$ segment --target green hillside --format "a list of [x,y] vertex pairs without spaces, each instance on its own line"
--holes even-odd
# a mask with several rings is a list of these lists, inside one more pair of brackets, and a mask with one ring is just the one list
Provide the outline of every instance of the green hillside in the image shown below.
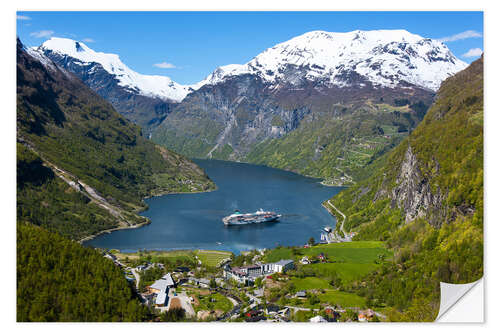
[[151,319],[151,313],[141,303],[126,280],[122,271],[96,250],[84,247],[75,241],[110,229],[136,226],[149,220],[136,214],[147,206],[142,202],[145,196],[174,192],[189,192],[213,189],[215,186],[201,169],[189,160],[143,139],[140,128],[128,122],[107,103],[72,75],[60,69],[43,57],[38,60],[28,54],[18,39],[17,50],[17,266],[17,321],[142,321]]
[[[307,175],[325,179],[326,183],[334,185],[352,184],[362,178],[365,172],[365,167],[395,146],[408,135],[408,130],[417,125],[425,111],[425,106],[419,113],[417,105],[397,107],[386,104],[374,104],[369,100],[364,106],[353,109],[346,108],[341,118],[333,112],[324,112],[313,121],[305,121],[295,130],[280,138],[267,140],[255,146],[244,159],[245,161],[293,171]],[[337,108],[343,108],[340,104]]]
[[[17,193],[18,197],[17,210],[18,222],[29,222],[43,227],[48,230],[59,233],[69,238],[80,239],[105,229],[110,229],[117,226],[117,219],[109,212],[91,201],[88,197],[74,189],[61,179],[49,168],[43,165],[43,162],[38,155],[21,144],[17,144]],[[134,214],[128,214],[128,220],[137,223],[145,222],[144,219]]]
[[377,161],[381,168],[373,169],[371,177],[336,195],[332,201],[346,216],[345,229],[357,232],[355,239],[364,240],[384,240],[395,253],[394,261],[387,264],[360,284],[355,284],[351,287],[375,305],[394,307],[393,320],[434,320],[439,308],[439,282],[466,283],[479,279],[483,273],[483,58],[471,64],[468,68],[443,82],[435,102],[420,125],[400,145]]
[[[25,170],[21,177],[39,177],[35,172],[42,171],[49,176],[25,184],[23,178],[18,184],[18,218],[29,220],[34,216],[33,222],[47,226],[51,224],[51,230],[57,230],[73,238],[91,234],[111,227],[124,226],[144,221],[135,214],[145,208],[143,197],[165,193],[202,191],[216,188],[202,169],[184,157],[151,143],[142,137],[140,128],[124,119],[110,105],[71,74],[60,69],[46,59],[44,64],[28,54],[18,40],[17,59],[17,140],[24,148],[18,148],[18,169]],[[71,208],[70,204],[79,207],[91,198],[95,205],[85,211]],[[50,192],[52,199],[43,200],[44,190]],[[67,226],[61,221],[72,220]],[[31,167],[37,168],[32,175]],[[82,222],[78,227],[76,221]]]
[[17,227],[17,321],[23,322],[30,321],[42,322],[51,321],[79,322],[108,321],[143,321],[149,318],[148,308],[141,305],[138,299],[134,294],[131,287],[125,279],[121,270],[97,251],[93,249],[86,248],[57,234],[29,224],[19,223]]

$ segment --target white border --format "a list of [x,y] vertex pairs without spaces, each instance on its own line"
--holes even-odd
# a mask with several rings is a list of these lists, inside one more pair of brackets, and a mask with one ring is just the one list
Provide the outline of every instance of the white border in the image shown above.
[[[292,0],[282,1],[257,0],[241,2],[230,0],[192,1],[186,0],[177,2],[155,1],[144,0],[140,1],[123,0],[113,2],[92,0],[71,2],[66,0],[25,0],[14,2],[4,2],[0,11],[1,19],[1,80],[1,139],[3,144],[1,169],[1,193],[2,221],[4,228],[2,243],[4,250],[1,278],[2,296],[1,307],[2,325],[7,332],[13,329],[24,331],[63,331],[82,332],[108,330],[117,330],[136,333],[145,330],[201,330],[209,332],[232,331],[244,332],[280,330],[289,330],[299,332],[313,328],[310,324],[275,325],[269,324],[262,325],[204,324],[194,326],[178,324],[161,324],[153,326],[146,324],[15,324],[15,317],[15,191],[15,100],[15,10],[22,10],[367,10],[485,10],[485,76],[486,80],[485,103],[485,157],[486,161],[485,170],[485,267],[487,290],[490,297],[486,297],[486,325],[431,324],[366,324],[314,325],[315,332],[329,332],[333,330],[356,331],[363,328],[372,331],[421,331],[424,325],[426,330],[434,330],[475,331],[482,328],[490,328],[497,325],[495,315],[497,309],[493,304],[500,294],[498,286],[498,264],[492,261],[487,254],[493,257],[499,243],[497,239],[500,235],[498,216],[495,205],[499,198],[500,183],[498,175],[495,171],[499,169],[497,147],[500,110],[498,106],[498,88],[496,82],[499,77],[498,64],[500,60],[498,52],[498,37],[494,31],[500,31],[498,11],[493,1],[437,1],[425,0],[404,2],[400,0],[358,1],[319,1],[315,0],[301,1]],[[489,309],[492,309],[493,318],[488,317]]]

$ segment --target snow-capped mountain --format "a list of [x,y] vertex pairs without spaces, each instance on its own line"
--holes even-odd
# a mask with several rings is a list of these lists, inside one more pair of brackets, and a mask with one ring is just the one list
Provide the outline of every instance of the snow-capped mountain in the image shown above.
[[[401,30],[358,31],[340,33],[312,31],[279,44],[262,52],[245,64],[233,64],[219,67],[205,79],[194,86],[194,90],[185,97],[153,132],[153,140],[192,157],[239,160],[291,167],[286,161],[296,160],[299,154],[301,169],[314,170],[319,164],[333,166],[330,158],[344,160],[349,153],[339,149],[356,142],[352,136],[372,136],[377,140],[386,140],[391,134],[384,129],[392,128],[399,133],[415,127],[423,117],[442,81],[465,68],[467,64],[456,58],[443,43]],[[334,137],[346,139],[351,141],[334,141]],[[340,155],[329,156],[328,149]]]
[[[299,105],[299,114],[292,116],[283,113],[280,117],[291,122],[281,127],[266,125],[262,138],[281,136],[296,128],[311,106],[320,103],[346,103],[355,99],[357,104],[368,99],[381,99],[410,98],[411,102],[428,101],[444,79],[465,68],[467,64],[455,57],[443,43],[416,35],[404,30],[356,31],[343,33],[312,31],[286,41],[264,51],[245,64],[233,64],[219,67],[203,80],[191,85],[180,85],[166,76],[146,75],[135,72],[123,63],[117,55],[94,51],[82,42],[64,38],[52,38],[30,52],[42,53],[60,66],[73,73],[108,101],[124,116],[142,126],[146,133],[152,133],[174,110],[183,110],[183,117],[190,114],[191,110],[201,108],[196,117],[211,110],[206,116],[213,119],[220,111],[224,115],[220,120],[221,126],[226,126],[237,108],[260,113],[259,119],[267,118],[288,103]],[[250,142],[259,141],[255,129],[262,125],[252,123],[247,130]],[[227,136],[217,138],[219,146],[227,140]],[[308,106],[302,105],[304,98],[309,98]],[[186,117],[185,122],[192,124],[193,119]],[[240,103],[250,103],[243,108]]]
[[73,62],[83,65],[98,64],[108,73],[114,76],[118,81],[118,85],[129,89],[141,95],[179,102],[191,91],[190,86],[182,85],[175,82],[166,76],[152,75],[143,75],[132,70],[121,61],[118,55],[114,54],[104,53],[95,51],[82,42],[64,38],[53,37],[34,50],[46,54],[50,53],[73,58]]
[[[435,91],[443,80],[466,67],[466,63],[456,58],[443,43],[416,35],[404,30],[386,30],[358,31],[340,33],[317,31],[309,32],[268,49],[263,52],[244,65],[235,64],[219,67],[204,80],[195,86],[200,87],[206,84],[216,84],[230,77],[245,74],[254,74],[273,85],[298,82],[303,79],[311,81],[322,80],[325,84],[342,87],[354,84],[346,79],[346,74],[355,73],[370,82],[375,86],[394,87],[403,82]],[[290,65],[300,69],[300,78],[290,73]]]
[[60,67],[74,74],[92,89],[112,104],[116,110],[130,120],[140,125],[145,135],[149,135],[154,127],[163,121],[175,104],[182,100],[191,89],[187,86],[181,85],[164,76],[140,74],[132,70],[121,61],[118,55],[99,52],[94,51],[82,42],[64,38],[51,38],[38,47],[27,50],[32,56],[43,59],[48,58]]

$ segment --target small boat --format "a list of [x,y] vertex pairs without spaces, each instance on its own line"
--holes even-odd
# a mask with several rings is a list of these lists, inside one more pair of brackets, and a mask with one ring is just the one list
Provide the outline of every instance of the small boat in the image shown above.
[[328,226],[325,226],[323,230],[328,233],[332,232],[332,228]]

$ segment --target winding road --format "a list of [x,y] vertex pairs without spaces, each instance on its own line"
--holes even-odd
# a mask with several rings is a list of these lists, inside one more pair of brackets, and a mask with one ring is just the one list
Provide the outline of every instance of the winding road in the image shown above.
[[340,226],[340,231],[343,233],[344,237],[340,237],[344,240],[342,241],[351,241],[352,239],[348,235],[344,228],[344,223],[346,219],[346,216],[328,200],[327,202],[330,206],[331,207],[342,216],[342,220]]
[[340,229],[345,236],[347,234],[344,228],[344,224],[346,217],[343,213],[339,210],[328,200],[327,203],[341,215],[343,219],[341,223]]
[[136,268],[131,268],[131,271],[135,278],[136,282],[136,288],[139,293],[139,288],[140,276],[136,270]]

